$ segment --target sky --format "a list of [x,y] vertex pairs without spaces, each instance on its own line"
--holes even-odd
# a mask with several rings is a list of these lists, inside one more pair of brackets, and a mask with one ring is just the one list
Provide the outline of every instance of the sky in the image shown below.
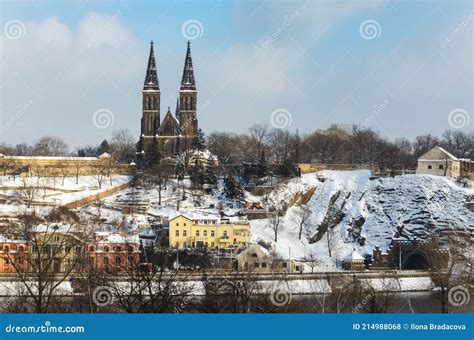
[[9,144],[32,143],[43,135],[60,136],[71,148],[98,143],[120,129],[129,129],[138,139],[140,130],[141,96],[149,50],[149,42],[153,39],[161,92],[161,118],[169,105],[174,113],[186,50],[186,41],[190,39],[198,94],[198,123],[206,134],[213,131],[244,132],[255,123],[306,133],[338,123],[368,126],[390,138],[405,137],[411,139],[422,134],[441,135],[447,128],[473,132],[474,67],[473,62],[474,3],[470,1],[220,1],[216,0],[202,1],[39,1],[1,1],[0,6],[1,31],[0,36],[0,141]]

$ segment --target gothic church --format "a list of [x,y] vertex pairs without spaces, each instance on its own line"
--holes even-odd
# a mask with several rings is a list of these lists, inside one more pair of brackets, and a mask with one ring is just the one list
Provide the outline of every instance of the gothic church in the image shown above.
[[162,123],[160,119],[160,89],[155,58],[154,54],[153,41],[151,43],[147,69],[142,94],[142,103],[141,136],[138,145],[138,151],[141,155],[142,159],[155,153],[158,152],[163,156],[170,156],[175,155],[190,147],[193,139],[197,134],[198,129],[197,112],[197,93],[191,54],[190,43],[188,40],[186,54],[179,94],[176,105],[175,115],[171,114],[169,106]]

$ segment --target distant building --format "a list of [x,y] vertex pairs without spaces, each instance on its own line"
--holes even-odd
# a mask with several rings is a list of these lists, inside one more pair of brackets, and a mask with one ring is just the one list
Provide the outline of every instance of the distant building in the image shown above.
[[112,158],[108,153],[104,153],[98,157],[72,157],[50,156],[12,156],[0,154],[0,165],[1,175],[23,175],[34,176],[38,175],[47,176],[69,176],[90,175],[102,171],[107,174],[110,173],[130,173],[134,171],[135,165],[119,164],[114,163]]
[[356,129],[356,125],[352,124],[334,124],[330,126],[330,129],[333,129],[341,131],[346,133],[349,135],[353,135],[353,134]]
[[123,272],[131,268],[140,261],[140,247],[138,237],[127,237],[116,234],[111,234],[106,237],[97,241],[87,243],[86,250],[86,256],[88,265],[92,268],[98,271],[113,272]]
[[449,177],[453,178],[468,177],[472,178],[474,171],[474,162],[469,159],[460,159],[451,154],[441,147],[436,146],[421,156],[418,160],[416,174],[425,174]]
[[244,250],[236,256],[239,271],[271,271],[273,259],[269,251],[263,247],[258,244],[250,244],[248,248]]
[[365,258],[361,255],[354,249],[351,253],[350,253],[343,259],[342,264],[343,269],[347,270],[356,271],[362,271],[366,268],[364,264]]
[[0,234],[0,273],[14,273],[18,271],[22,272],[26,272],[28,269],[28,241],[24,240],[11,240],[7,238]]
[[258,244],[252,244],[236,256],[239,271],[268,272],[281,272],[302,273],[304,270],[304,264],[298,261],[274,258],[268,250]]
[[152,41],[151,43],[148,64],[142,94],[142,106],[141,133],[137,151],[143,157],[150,153],[159,152],[169,156],[172,156],[190,148],[192,141],[198,134],[197,105],[197,92],[190,46],[190,42],[188,40],[186,55],[176,107],[174,116],[171,112],[169,107],[161,121],[161,93],[156,62],[154,52],[154,46]]
[[195,214],[193,215],[179,215],[169,220],[169,247],[180,249],[190,247],[206,247],[214,249],[228,248],[232,246],[239,247],[244,247],[248,244],[249,231],[250,229],[247,221],[241,221],[237,220],[232,222],[228,219],[219,218],[214,216],[200,215]]

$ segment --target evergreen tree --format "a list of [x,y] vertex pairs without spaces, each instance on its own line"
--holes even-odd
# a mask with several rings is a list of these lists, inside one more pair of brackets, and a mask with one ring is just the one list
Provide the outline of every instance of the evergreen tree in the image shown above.
[[175,174],[178,181],[179,182],[183,181],[184,179],[185,172],[185,168],[183,160],[179,157],[177,159],[175,170]]
[[204,173],[204,167],[201,159],[196,157],[193,167],[191,171],[191,180],[195,188],[196,187],[201,187],[204,183],[205,176]]
[[240,184],[231,173],[226,179],[225,181],[224,192],[228,198],[234,199],[240,203],[243,199],[244,195],[243,190]]
[[98,149],[99,156],[100,155],[104,153],[111,153],[111,148],[107,140],[105,138],[101,143]]
[[198,129],[197,134],[193,139],[192,144],[192,148],[196,150],[202,151],[206,149],[205,137],[203,131],[200,129]]
[[257,164],[256,174],[259,179],[268,175],[268,171],[267,164],[264,151],[263,150],[260,154],[260,157]]
[[160,163],[161,155],[161,146],[154,138],[150,146],[145,154],[145,162],[144,167],[148,169],[152,168]]
[[205,173],[204,175],[205,179],[205,183],[208,184],[214,188],[217,183],[217,179],[218,180],[217,176],[214,162],[212,159],[208,159],[206,163]]

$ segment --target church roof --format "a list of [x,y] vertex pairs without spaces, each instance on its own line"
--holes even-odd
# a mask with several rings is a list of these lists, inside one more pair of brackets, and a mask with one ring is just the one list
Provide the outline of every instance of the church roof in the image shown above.
[[194,73],[191,54],[190,46],[190,42],[188,40],[187,46],[187,50],[186,55],[181,84],[180,90],[196,90]]
[[158,129],[157,134],[160,136],[174,136],[179,135],[180,129],[178,120],[171,114],[170,109],[168,106],[168,110],[159,128]]
[[153,41],[151,41],[150,46],[150,51],[146,75],[144,83],[144,90],[150,89],[155,90],[159,90],[159,82],[158,78],[157,73],[156,63],[154,54]]

